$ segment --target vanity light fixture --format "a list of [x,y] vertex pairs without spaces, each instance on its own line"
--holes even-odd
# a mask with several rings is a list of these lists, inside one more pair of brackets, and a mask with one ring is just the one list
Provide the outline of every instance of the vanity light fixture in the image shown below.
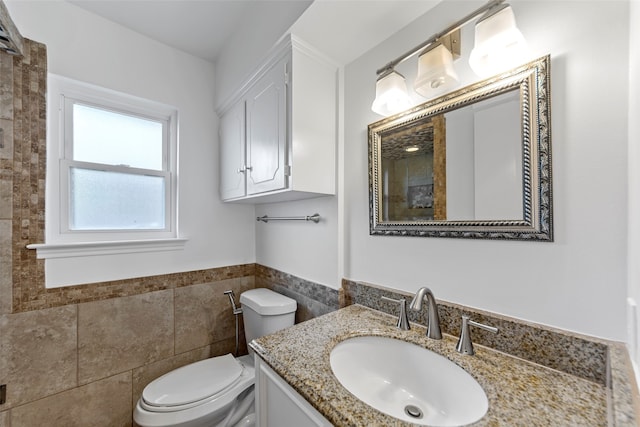
[[405,148],[405,152],[410,152],[408,153],[419,151],[419,147],[415,145],[411,146],[409,146]]
[[378,77],[376,84],[376,97],[372,105],[372,110],[378,114],[385,116],[389,116],[404,110],[410,106],[410,99],[407,92],[406,82],[404,76],[397,72],[392,67]]
[[516,25],[515,18],[512,8],[506,3],[489,10],[475,25],[475,44],[470,56],[469,63],[473,71],[481,77],[487,77],[522,63],[528,55],[528,50],[525,39]]
[[440,32],[435,34],[424,42],[377,70],[376,97],[372,105],[372,110],[380,115],[388,116],[402,111],[410,106],[411,102],[406,89],[405,78],[395,70],[396,66],[419,53],[418,74],[414,86],[415,90],[422,96],[429,97],[453,86],[459,81],[452,62],[460,52],[460,42],[459,31],[464,25],[481,16],[475,28],[476,42],[470,58],[470,66],[479,76],[484,77],[509,68],[523,61],[528,52],[521,50],[525,45],[524,38],[515,25],[515,19],[511,7],[502,0],[490,0],[488,3],[472,12]]
[[459,80],[453,66],[454,59],[460,56],[460,31],[459,29],[445,36],[426,48],[418,57],[418,74],[414,84],[414,88],[417,93],[427,98],[451,88],[457,84]]

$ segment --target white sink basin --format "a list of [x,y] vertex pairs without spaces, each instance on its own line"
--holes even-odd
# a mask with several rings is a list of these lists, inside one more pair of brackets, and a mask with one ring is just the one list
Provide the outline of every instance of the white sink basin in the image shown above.
[[414,344],[391,338],[371,336],[363,336],[345,340],[337,345],[330,354],[330,362],[332,370],[339,381],[345,388],[363,402],[384,413],[399,419],[418,425],[441,426],[458,426],[472,423],[482,418],[488,410],[488,401],[484,391],[474,378],[457,365],[444,357]]

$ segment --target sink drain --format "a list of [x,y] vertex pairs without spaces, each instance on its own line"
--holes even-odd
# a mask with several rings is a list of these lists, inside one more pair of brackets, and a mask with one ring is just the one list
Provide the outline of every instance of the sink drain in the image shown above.
[[417,419],[422,418],[423,414],[423,413],[420,408],[417,407],[413,405],[408,405],[404,408],[404,412],[409,416]]

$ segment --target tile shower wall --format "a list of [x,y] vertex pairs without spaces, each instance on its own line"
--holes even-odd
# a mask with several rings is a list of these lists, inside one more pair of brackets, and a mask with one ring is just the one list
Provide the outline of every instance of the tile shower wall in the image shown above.
[[235,348],[235,324],[224,290],[233,289],[236,294],[255,287],[255,265],[251,264],[53,289],[44,288],[44,262],[24,246],[29,243],[42,242],[44,238],[44,207],[46,128],[45,98],[46,88],[46,46],[24,39],[24,55],[18,58],[0,52],[0,384],[7,384],[7,400],[0,407],[0,427],[46,426],[132,426],[132,408],[145,385],[154,378],[177,367],[212,356],[232,352]]

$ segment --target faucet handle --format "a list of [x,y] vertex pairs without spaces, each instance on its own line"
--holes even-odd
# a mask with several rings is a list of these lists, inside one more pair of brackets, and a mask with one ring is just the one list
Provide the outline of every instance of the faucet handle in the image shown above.
[[406,307],[406,299],[404,298],[398,299],[400,300],[389,298],[381,295],[381,299],[391,302],[399,303],[400,309],[398,318],[396,326],[402,330],[410,330],[410,326],[407,312]]
[[472,355],[475,354],[470,334],[469,326],[474,326],[494,333],[498,333],[498,328],[479,323],[474,321],[470,320],[470,317],[466,315],[462,315],[462,323],[460,335],[458,342],[456,346],[456,350],[460,353],[468,355]]

